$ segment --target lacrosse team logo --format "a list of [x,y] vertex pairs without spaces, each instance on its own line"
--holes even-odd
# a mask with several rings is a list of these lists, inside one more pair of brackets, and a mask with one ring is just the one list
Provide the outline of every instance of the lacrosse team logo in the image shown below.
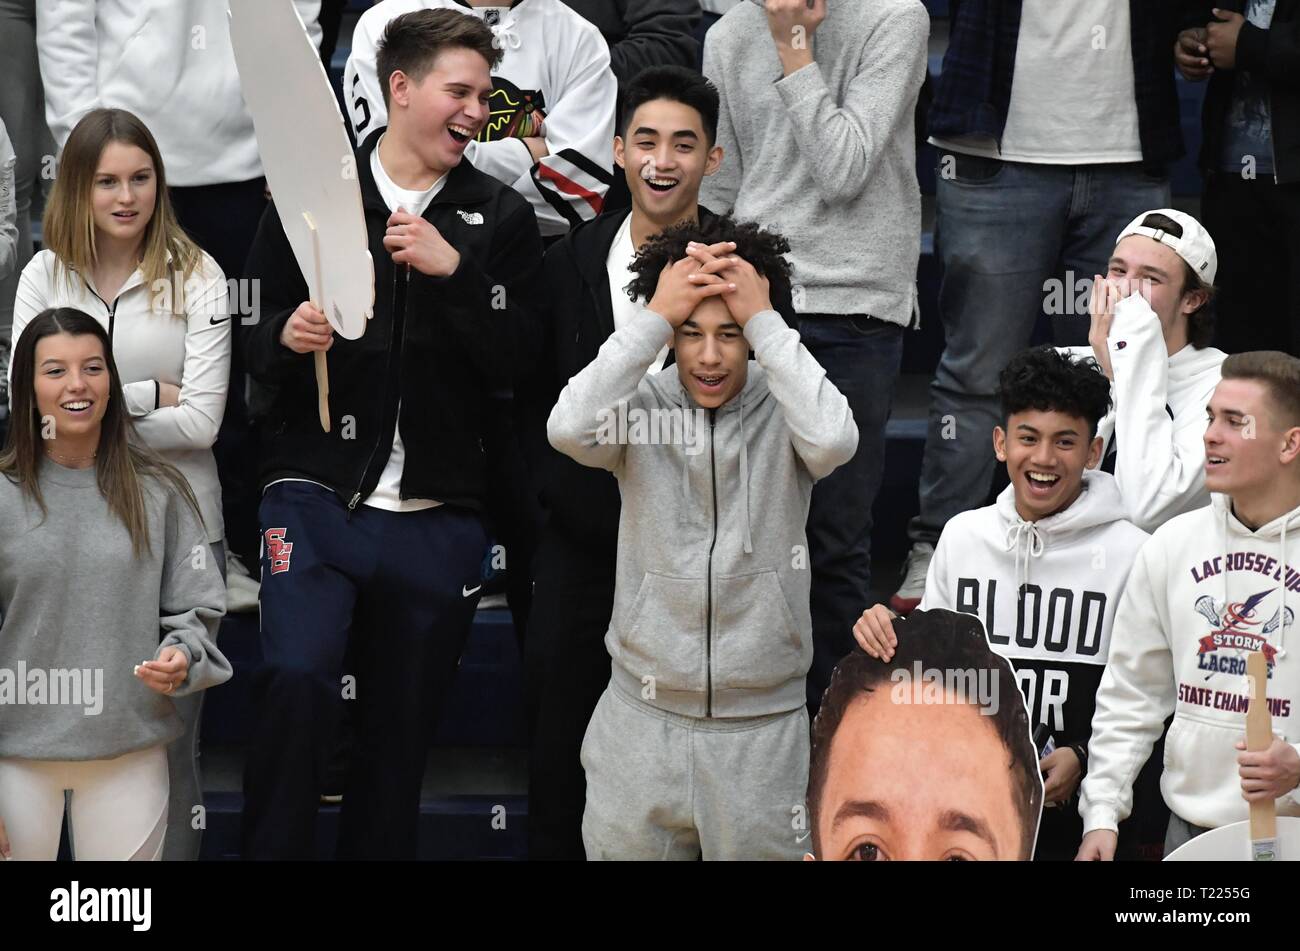
[[1258,650],[1264,653],[1271,673],[1278,650],[1267,638],[1280,627],[1289,627],[1295,618],[1292,608],[1278,608],[1270,615],[1264,615],[1259,606],[1274,590],[1269,589],[1251,595],[1243,601],[1226,603],[1205,594],[1196,599],[1194,607],[1211,625],[1212,631],[1198,641],[1198,667],[1210,673],[1245,674],[1245,656],[1224,656],[1216,653],[1221,650],[1250,652]]

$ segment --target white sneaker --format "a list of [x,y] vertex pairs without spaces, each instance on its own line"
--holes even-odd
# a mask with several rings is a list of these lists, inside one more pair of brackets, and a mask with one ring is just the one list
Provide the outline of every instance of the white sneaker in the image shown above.
[[260,586],[250,575],[240,558],[232,552],[227,551],[227,613],[237,613],[252,612],[258,609]]
[[927,543],[915,543],[910,550],[904,569],[904,579],[902,585],[890,598],[889,605],[898,615],[905,615],[916,609],[923,597],[929,566],[934,554],[934,545]]

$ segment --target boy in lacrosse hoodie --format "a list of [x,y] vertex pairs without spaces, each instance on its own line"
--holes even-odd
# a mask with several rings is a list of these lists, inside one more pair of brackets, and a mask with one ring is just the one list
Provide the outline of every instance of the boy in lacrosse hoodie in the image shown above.
[[[1129,813],[1134,775],[1171,712],[1174,718],[1167,736],[1161,790],[1171,812],[1165,854],[1204,831],[1248,818],[1248,801],[1275,799],[1278,815],[1300,816],[1300,716],[1300,663],[1288,642],[1298,637],[1293,627],[1300,598],[1300,359],[1278,352],[1253,352],[1228,356],[1207,409],[1205,482],[1211,494],[1211,505],[1179,516],[1160,526],[1139,553],[1115,621],[1110,660],[1098,691],[1087,775],[1080,806],[1085,832],[1078,858],[1107,860],[1114,856],[1116,823]],[[1266,690],[1275,739],[1266,751],[1245,753],[1246,657],[1254,649],[1265,653],[1270,671]]]
[[[1045,776],[1044,808],[1035,855],[1040,859],[1070,860],[1083,829],[1073,801],[1081,778],[1086,772],[1094,699],[1105,666],[1116,609],[1135,556],[1148,535],[1127,521],[1115,477],[1096,469],[1103,445],[1096,428],[1110,407],[1109,383],[1096,365],[1046,347],[1017,353],[1000,375],[1003,424],[993,430],[996,459],[1006,464],[1011,483],[992,505],[956,515],[944,528],[929,568],[921,609],[942,608],[976,614],[983,622],[992,649],[1012,662],[1033,723],[1044,725],[1052,745],[1039,735],[1040,766]],[[877,605],[865,612],[853,631],[867,653],[889,659],[897,646],[887,607]]]
[[[813,484],[854,456],[858,435],[849,404],[770,302],[769,278],[788,277],[787,242],[752,225],[719,218],[708,230],[690,222],[670,228],[640,248],[628,294],[650,302],[608,338],[592,362],[568,382],[547,422],[553,447],[585,465],[610,470],[621,492],[614,607],[606,640],[613,675],[592,716],[580,752],[588,786],[582,836],[588,859],[798,859],[810,752],[804,681],[812,656],[806,522]],[[662,346],[672,343],[677,371],[646,374]]]

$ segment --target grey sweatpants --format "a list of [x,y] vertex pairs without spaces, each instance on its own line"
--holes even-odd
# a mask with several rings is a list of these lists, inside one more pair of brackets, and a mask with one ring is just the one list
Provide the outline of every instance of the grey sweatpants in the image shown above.
[[1164,855],[1167,856],[1176,849],[1190,841],[1194,838],[1210,830],[1207,828],[1194,825],[1182,819],[1171,812],[1169,820],[1164,848]]
[[658,709],[611,683],[599,700],[582,744],[581,761],[586,773],[587,795],[582,830],[587,859],[646,860],[755,860],[799,859],[808,848],[805,803],[809,757],[809,722],[806,707],[762,717],[710,719],[682,716]]

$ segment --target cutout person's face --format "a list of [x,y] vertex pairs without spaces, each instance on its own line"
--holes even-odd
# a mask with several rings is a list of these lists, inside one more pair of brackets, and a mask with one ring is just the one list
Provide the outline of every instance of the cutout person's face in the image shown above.
[[830,860],[1014,860],[1028,857],[1028,847],[1024,845],[1008,753],[996,732],[995,721],[969,703],[902,704],[893,701],[887,686],[855,700],[845,712],[830,749],[827,777],[816,813],[820,858]]

